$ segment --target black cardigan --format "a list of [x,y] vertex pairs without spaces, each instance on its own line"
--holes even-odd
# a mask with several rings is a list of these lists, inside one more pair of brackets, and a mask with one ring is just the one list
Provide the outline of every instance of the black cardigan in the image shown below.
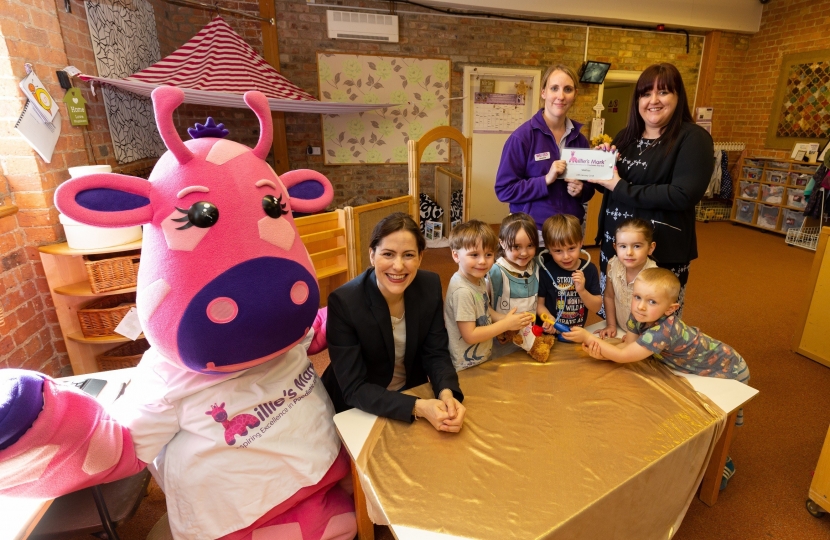
[[[322,379],[338,413],[353,407],[376,415],[411,422],[416,397],[386,389],[392,379],[394,367],[394,342],[388,306],[377,285],[374,268],[369,268],[364,273],[332,292],[328,299],[327,341],[331,362],[330,366],[323,374]],[[431,381],[436,397],[442,389],[450,389],[460,402],[463,398],[448,349],[448,336],[444,325],[442,291],[439,275],[420,269],[404,293],[406,319],[406,343],[405,356],[406,382],[404,388],[410,388]]]
[[652,222],[654,226],[656,247],[653,257],[661,266],[667,264],[686,264],[697,257],[695,226],[695,206],[702,198],[708,186],[714,167],[714,148],[711,136],[701,127],[691,123],[683,123],[676,141],[666,154],[665,146],[658,145],[638,155],[636,144],[631,144],[621,152],[621,157],[647,163],[647,169],[632,167],[624,160],[618,160],[618,171],[621,178],[611,194],[605,189],[599,220],[598,241],[602,240],[602,250],[609,260],[614,254],[612,242],[616,228],[625,219],[632,216]]

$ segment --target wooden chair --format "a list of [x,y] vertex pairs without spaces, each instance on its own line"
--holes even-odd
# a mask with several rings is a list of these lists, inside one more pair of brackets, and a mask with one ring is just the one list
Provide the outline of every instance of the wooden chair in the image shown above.
[[146,495],[151,476],[146,469],[139,473],[121,480],[80,490],[55,499],[29,537],[30,540],[54,540],[67,539],[86,534],[94,534],[109,540],[119,540],[115,529],[133,516],[142,500]]
[[371,232],[379,221],[390,214],[397,212],[407,213],[418,221],[417,199],[411,196],[404,196],[356,207],[345,207],[349,250],[349,277],[352,278],[363,272],[370,264],[368,255]]
[[329,293],[353,277],[349,272],[349,251],[346,228],[346,215],[344,210],[339,210],[296,218],[294,221],[300,234],[300,238],[308,251],[315,269],[320,290],[320,307],[326,306]]
[[[415,198],[416,204],[419,199],[420,189],[420,183],[419,174],[421,162],[421,157],[427,146],[436,140],[446,138],[458,143],[462,151],[463,172],[462,193],[463,197],[462,222],[469,220],[469,192],[472,175],[472,139],[466,137],[456,128],[445,126],[440,126],[426,132],[418,141],[409,140],[408,149],[409,193]],[[416,211],[413,217],[419,224],[420,214]],[[450,208],[444,208],[445,214],[450,213]],[[450,230],[446,229],[445,234]]]

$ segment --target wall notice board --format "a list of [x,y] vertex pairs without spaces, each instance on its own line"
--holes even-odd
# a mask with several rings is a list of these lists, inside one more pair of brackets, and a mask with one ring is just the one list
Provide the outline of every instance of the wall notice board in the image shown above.
[[802,317],[802,323],[798,325],[793,345],[795,351],[811,359],[830,367],[830,341],[827,337],[827,322],[830,318],[830,249],[828,249],[828,239],[830,239],[830,227],[822,227],[813,264],[808,280],[808,299]]
[[[368,112],[334,115],[322,115],[324,156],[327,164],[408,163],[407,143],[410,139],[417,140],[426,132],[435,127],[449,125],[450,60],[440,59],[325,53],[318,53],[319,99],[326,102],[365,103],[392,103],[397,105]],[[422,163],[445,163],[449,161],[449,145],[447,140],[438,140],[425,150]]]

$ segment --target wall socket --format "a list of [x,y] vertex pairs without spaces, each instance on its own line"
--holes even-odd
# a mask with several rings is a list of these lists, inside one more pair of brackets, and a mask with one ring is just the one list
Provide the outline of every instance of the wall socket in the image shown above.
[[321,147],[316,147],[309,145],[306,150],[307,154],[310,155],[321,155]]

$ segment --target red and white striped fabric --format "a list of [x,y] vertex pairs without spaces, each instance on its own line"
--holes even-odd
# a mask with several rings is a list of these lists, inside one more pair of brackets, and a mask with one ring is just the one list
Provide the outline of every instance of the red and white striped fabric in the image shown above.
[[177,86],[185,92],[185,103],[243,108],[247,107],[241,96],[248,90],[259,90],[268,97],[271,110],[290,112],[306,112],[326,114],[336,114],[367,111],[389,106],[389,104],[364,104],[321,102],[289,81],[270,65],[229,26],[222,18],[217,16],[179,49],[155,64],[124,79],[114,79],[80,74],[82,79],[108,84],[148,97],[154,88],[164,85]]

